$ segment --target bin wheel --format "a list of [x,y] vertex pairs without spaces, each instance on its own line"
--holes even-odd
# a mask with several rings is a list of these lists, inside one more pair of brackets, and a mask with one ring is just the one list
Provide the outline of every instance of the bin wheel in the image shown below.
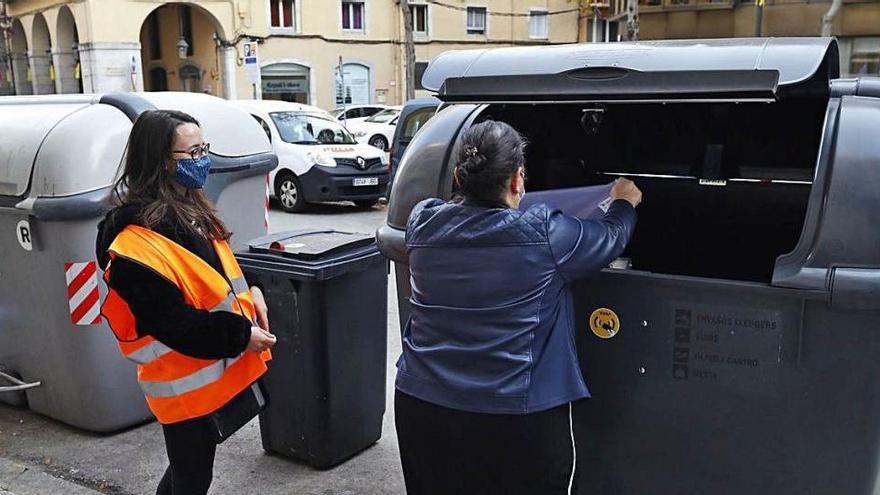
[[378,203],[378,199],[374,200],[360,200],[354,201],[354,204],[359,208],[364,209],[368,209],[373,207]]
[[276,181],[276,196],[283,210],[287,212],[301,212],[305,210],[307,205],[302,193],[302,187],[298,178],[293,173],[286,173]]
[[388,147],[388,143],[385,137],[381,135],[375,135],[369,139],[368,143],[369,145],[380,149],[387,152]]

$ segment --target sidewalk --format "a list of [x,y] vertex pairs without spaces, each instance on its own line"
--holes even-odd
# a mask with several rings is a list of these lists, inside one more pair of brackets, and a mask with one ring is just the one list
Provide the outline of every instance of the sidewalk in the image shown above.
[[[0,495],[152,495],[167,465],[161,428],[156,422],[135,427],[113,435],[100,435],[81,431],[23,409],[0,404]],[[266,454],[262,449],[258,421],[254,420],[218,448],[211,494],[238,495],[258,492],[262,495],[395,495],[404,493],[393,415],[393,399],[394,364],[401,351],[395,286],[389,283],[387,395],[382,437],[378,443],[334,469],[321,471],[279,456]]]
[[0,495],[41,495],[54,494],[77,495],[98,495],[102,493],[71,482],[61,478],[53,476],[44,471],[32,468],[20,463],[0,458]]

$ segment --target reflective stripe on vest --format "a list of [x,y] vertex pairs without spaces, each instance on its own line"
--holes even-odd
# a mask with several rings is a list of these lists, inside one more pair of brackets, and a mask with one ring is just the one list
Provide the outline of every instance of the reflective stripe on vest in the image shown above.
[[[139,336],[135,327],[135,320],[125,301],[109,286],[109,291],[101,310],[119,341],[120,349],[125,356],[138,364],[138,379],[150,408],[162,424],[170,424],[202,416],[218,409],[240,392],[249,386],[266,371],[265,363],[271,356],[268,351],[260,354],[247,351],[236,357],[218,360],[197,359],[178,352],[148,335]],[[161,235],[142,227],[130,225],[119,234],[109,248],[111,260],[105,272],[105,280],[109,282],[114,258],[120,257],[147,267],[176,286],[188,304],[194,308],[213,312],[227,311],[255,321],[255,312],[248,285],[226,241],[214,241],[214,247],[223,268],[222,274],[191,252]]]
[[214,363],[180,379],[167,381],[141,381],[140,384],[146,396],[150,397],[163,398],[171,397],[187,393],[219,380],[223,375],[226,369],[239,360],[241,356],[234,358],[217,360]]

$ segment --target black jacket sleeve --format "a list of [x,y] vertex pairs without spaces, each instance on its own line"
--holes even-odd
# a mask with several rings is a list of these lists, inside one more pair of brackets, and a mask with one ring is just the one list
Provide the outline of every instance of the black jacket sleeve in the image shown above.
[[186,303],[179,289],[170,282],[149,269],[131,261],[118,257],[112,263],[109,284],[127,303],[135,318],[137,330],[140,336],[149,335],[182,354],[201,359],[217,359],[235,357],[244,351],[250,339],[251,325],[247,319],[236,314],[224,311],[212,312],[197,309]]

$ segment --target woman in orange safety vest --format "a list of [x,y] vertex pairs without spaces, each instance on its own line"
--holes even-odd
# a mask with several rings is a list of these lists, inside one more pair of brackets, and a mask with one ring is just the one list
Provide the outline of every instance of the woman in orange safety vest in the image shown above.
[[137,376],[149,407],[162,426],[169,462],[156,494],[205,494],[211,483],[216,445],[265,406],[266,399],[257,381],[265,371],[270,349],[277,339],[270,333],[265,301],[259,288],[248,286],[226,240],[231,236],[203,191],[210,166],[209,144],[204,141],[198,121],[183,112],[158,110],[141,113],[130,133],[123,172],[114,189],[117,206],[100,223],[96,251],[109,290],[101,311],[116,336],[121,352],[137,364]]

